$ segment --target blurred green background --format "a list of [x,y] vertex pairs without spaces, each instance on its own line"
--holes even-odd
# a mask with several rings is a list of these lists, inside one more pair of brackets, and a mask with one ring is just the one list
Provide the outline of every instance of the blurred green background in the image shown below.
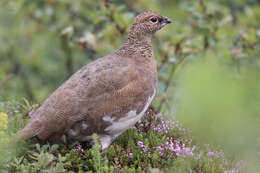
[[145,10],[153,10],[171,18],[174,22],[156,34],[154,41],[154,50],[158,64],[159,76],[158,96],[154,102],[154,107],[158,110],[174,117],[181,121],[186,128],[190,129],[195,139],[221,147],[228,153],[237,157],[253,159],[256,163],[260,162],[260,66],[260,0],[254,0],[154,0],[102,0],[98,1],[86,0],[71,1],[67,0],[1,0],[0,5],[0,102],[15,100],[19,101],[25,98],[32,103],[40,103],[56,88],[66,80],[69,76],[83,65],[112,51],[119,47],[126,38],[127,30],[135,15]]

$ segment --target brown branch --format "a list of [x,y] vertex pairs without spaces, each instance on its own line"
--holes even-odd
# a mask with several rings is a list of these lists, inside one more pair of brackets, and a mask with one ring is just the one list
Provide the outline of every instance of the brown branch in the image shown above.
[[73,62],[72,53],[71,49],[69,45],[69,39],[67,35],[63,35],[61,40],[61,44],[62,48],[65,53],[66,57],[66,60],[65,65],[67,74],[66,77],[68,77],[72,75],[73,73]]
[[126,28],[121,26],[119,23],[117,23],[114,17],[114,11],[111,6],[111,2],[108,0],[103,0],[104,7],[109,11],[109,14],[107,16],[110,22],[114,25],[116,29],[120,34],[120,35],[124,35],[125,34],[127,29]]
[[0,89],[4,88],[4,86],[11,78],[12,80],[13,74],[9,74],[6,76],[5,77],[1,82],[0,80]]
[[[178,58],[177,59],[177,63],[172,65],[172,67],[169,75],[167,79],[166,81],[164,78],[165,88],[164,92],[167,93],[167,92],[170,87],[170,85],[173,79],[175,73],[177,69],[184,60],[186,56],[182,53],[182,43],[188,38],[186,37],[182,38],[175,46],[175,52],[174,52],[176,56],[176,57],[180,57]],[[161,100],[157,110],[158,111],[160,112],[162,108],[163,105],[167,102],[167,98],[166,97],[162,97],[164,98],[161,98]],[[169,59],[169,55],[167,54],[164,55],[167,56],[165,59]]]
[[[169,88],[170,88],[170,85],[173,79],[175,73],[177,69],[180,65],[181,64],[184,62],[186,56],[182,56],[176,64],[172,66],[172,68],[169,75],[168,80],[165,81],[165,87],[166,85],[164,92],[167,93]],[[167,99],[165,96],[164,99],[163,97],[158,107],[158,111],[160,112],[162,108],[162,106],[166,103]]]

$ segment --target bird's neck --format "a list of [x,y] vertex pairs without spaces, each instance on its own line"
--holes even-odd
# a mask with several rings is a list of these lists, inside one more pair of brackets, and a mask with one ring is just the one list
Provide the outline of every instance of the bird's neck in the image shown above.
[[136,58],[145,58],[143,59],[151,58],[153,57],[152,44],[152,36],[150,35],[138,34],[129,32],[127,40],[123,45],[116,53],[120,55],[125,57]]

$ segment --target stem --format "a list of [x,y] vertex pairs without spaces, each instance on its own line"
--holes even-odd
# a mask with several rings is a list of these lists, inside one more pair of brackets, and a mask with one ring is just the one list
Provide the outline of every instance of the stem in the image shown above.
[[72,53],[71,49],[69,45],[69,41],[67,36],[63,36],[62,39],[62,43],[61,41],[62,48],[64,51],[66,56],[66,60],[65,65],[67,74],[66,77],[70,77],[73,73],[73,62]]

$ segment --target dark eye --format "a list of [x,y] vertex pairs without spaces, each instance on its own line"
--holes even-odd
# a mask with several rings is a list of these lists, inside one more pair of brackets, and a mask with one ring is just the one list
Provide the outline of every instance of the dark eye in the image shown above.
[[150,20],[151,22],[155,23],[159,20],[155,17],[152,17]]

